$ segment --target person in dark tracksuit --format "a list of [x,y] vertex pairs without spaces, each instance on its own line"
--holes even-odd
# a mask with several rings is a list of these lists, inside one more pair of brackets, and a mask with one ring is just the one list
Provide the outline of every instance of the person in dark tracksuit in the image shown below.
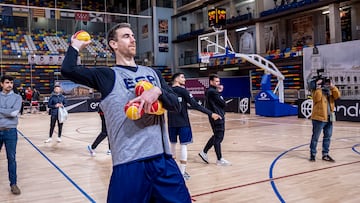
[[[61,68],[61,72],[63,76],[75,82],[98,90],[101,94],[100,106],[104,113],[108,136],[110,143],[113,168],[108,189],[107,203],[127,202],[136,203],[157,202],[190,203],[191,197],[179,168],[171,155],[167,130],[165,124],[165,115],[150,114],[152,104],[158,100],[162,102],[164,108],[169,111],[180,111],[180,105],[175,94],[165,81],[160,72],[148,67],[136,64],[135,60],[137,44],[133,32],[129,23],[119,23],[108,31],[107,38],[109,47],[115,56],[115,65],[111,67],[103,67],[89,68],[77,64],[77,59],[80,51],[90,44],[91,40],[85,41],[77,40],[74,34],[71,38],[71,44],[67,51]],[[139,102],[139,112],[146,112],[137,120],[131,120],[125,115],[124,107],[128,102],[132,103]],[[152,88],[143,92],[140,96],[135,96],[135,85],[143,79],[153,84]]]
[[60,86],[56,85],[55,84],[54,90],[49,99],[48,103],[49,111],[50,116],[51,114],[50,126],[49,137],[46,141],[45,139],[45,143],[51,142],[52,140],[52,134],[53,134],[56,122],[58,123],[58,133],[57,142],[61,142],[62,141],[61,138],[63,123],[60,123],[58,117],[58,111],[59,107],[61,107],[65,106],[67,101],[66,101],[65,97],[61,93],[62,90]]
[[187,156],[187,144],[192,143],[192,132],[188,114],[188,104],[194,109],[206,114],[214,120],[221,119],[221,118],[218,114],[214,113],[209,110],[198,104],[189,91],[185,89],[185,78],[184,73],[175,73],[172,77],[172,87],[173,91],[177,94],[179,103],[181,104],[181,112],[172,112],[168,111],[168,128],[170,141],[171,145],[170,146],[174,159],[176,158],[176,148],[177,138],[179,137],[181,147],[180,166],[180,170],[183,175],[184,179],[188,180],[191,176],[186,172]]
[[[101,131],[93,143],[87,147],[88,150],[91,156],[95,156],[96,153],[95,150],[100,143],[107,137],[107,130],[106,126],[105,117],[103,112],[99,106],[99,108],[98,113],[101,119],[102,124]],[[108,143],[109,147],[107,154],[109,155],[111,154],[110,147],[110,143]]]
[[205,163],[209,163],[207,152],[213,145],[214,147],[217,158],[216,164],[220,166],[227,166],[232,164],[222,157],[221,148],[221,143],[224,139],[225,127],[225,112],[224,108],[226,107],[226,103],[220,93],[223,89],[223,85],[220,85],[220,80],[219,76],[215,74],[211,74],[209,77],[209,83],[210,85],[205,94],[206,100],[205,107],[211,111],[220,115],[223,119],[214,120],[209,116],[209,121],[211,125],[214,134],[208,141],[203,150],[199,154],[199,155]]

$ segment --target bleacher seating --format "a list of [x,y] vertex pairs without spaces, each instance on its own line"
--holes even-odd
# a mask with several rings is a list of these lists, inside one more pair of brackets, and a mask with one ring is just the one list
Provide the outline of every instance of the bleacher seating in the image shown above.
[[290,58],[295,57],[302,56],[303,52],[302,53],[303,48],[304,48],[309,46],[296,46],[298,47],[286,48],[282,50],[279,49],[267,51],[266,55],[264,57],[269,60],[284,58]]
[[[68,47],[68,41],[71,36],[62,31],[49,30],[39,29],[33,30],[31,34],[19,28],[4,28],[0,31],[1,37],[1,43],[3,55],[10,55],[27,56],[31,54],[42,55],[53,55],[64,54]],[[92,35],[92,43],[86,48],[90,55],[102,57],[111,57],[112,55],[107,48],[106,41],[103,33],[97,33],[100,35]]]
[[[82,7],[82,10],[93,11],[104,12],[105,8],[103,2],[92,0],[86,1],[85,0],[81,1],[73,1],[61,0],[57,0],[56,3],[56,8],[80,10]],[[29,6],[45,7],[50,8],[55,8],[55,2],[53,1],[39,0],[35,0],[33,1],[29,1]],[[0,0],[0,3],[10,4],[14,4],[26,6],[28,5],[28,1],[26,0],[16,0],[18,1],[10,0]]]

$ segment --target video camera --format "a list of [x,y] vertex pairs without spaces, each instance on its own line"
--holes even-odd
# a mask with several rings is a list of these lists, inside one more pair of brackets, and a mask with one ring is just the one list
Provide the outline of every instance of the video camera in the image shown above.
[[323,86],[327,83],[330,83],[331,82],[330,78],[324,76],[320,73],[324,73],[324,69],[319,69],[315,72],[317,72],[317,75],[312,77],[308,83],[308,86],[310,90],[315,90],[317,87],[317,81],[322,80],[321,87],[325,87]]

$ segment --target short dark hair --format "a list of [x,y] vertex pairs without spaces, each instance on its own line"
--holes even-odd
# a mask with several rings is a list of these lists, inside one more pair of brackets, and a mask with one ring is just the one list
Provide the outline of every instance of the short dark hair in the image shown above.
[[176,78],[177,78],[181,75],[184,75],[184,73],[180,72],[178,72],[174,74],[173,75],[171,79],[172,82],[174,82]]
[[7,75],[3,75],[1,78],[1,83],[4,83],[5,80],[14,81],[14,78],[11,76]]
[[107,35],[107,42],[110,49],[114,52],[113,48],[110,46],[109,42],[112,40],[117,41],[116,35],[116,31],[119,29],[124,28],[130,28],[131,30],[131,25],[128,23],[126,23],[122,22],[124,23],[119,23],[111,28],[108,32]]
[[220,77],[216,74],[210,74],[209,77],[209,81],[213,81],[215,78],[219,78]]

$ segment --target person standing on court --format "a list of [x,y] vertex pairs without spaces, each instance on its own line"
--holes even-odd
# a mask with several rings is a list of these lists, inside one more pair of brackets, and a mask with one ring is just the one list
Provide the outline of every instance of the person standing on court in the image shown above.
[[22,103],[22,99],[20,95],[14,93],[13,86],[14,78],[5,74],[1,78],[1,84],[2,90],[0,94],[0,151],[4,143],[8,162],[8,175],[10,183],[11,192],[16,195],[19,195],[21,192],[17,185],[17,174],[16,151],[18,137],[17,132],[18,119],[18,115],[20,111]]
[[[164,108],[170,111],[180,111],[180,105],[175,94],[162,77],[160,72],[148,67],[135,64],[134,58],[136,54],[136,39],[129,23],[119,23],[109,30],[107,36],[108,47],[115,53],[115,65],[109,68],[105,67],[87,68],[76,64],[79,52],[89,45],[92,41],[79,41],[74,34],[62,65],[61,72],[63,76],[75,82],[98,90],[102,95],[100,106],[104,113],[111,149],[113,169],[108,190],[107,202],[111,203],[126,202],[175,202],[190,203],[191,199],[188,189],[176,163],[171,155],[164,115],[148,114],[154,101],[160,100]],[[128,119],[125,114],[124,107],[128,102],[132,103],[136,102],[140,103],[138,112],[145,111],[139,120]],[[154,87],[145,91],[139,96],[135,96],[135,84],[142,80],[146,80],[152,83]]]
[[[96,153],[95,150],[100,143],[107,137],[107,130],[105,121],[105,117],[103,112],[99,106],[99,108],[98,113],[101,119],[102,124],[101,131],[93,143],[87,147],[88,150],[91,156],[95,156]],[[107,154],[109,155],[111,154],[110,147],[110,143],[108,143],[109,147]]]
[[221,151],[221,143],[224,139],[225,127],[225,112],[224,108],[226,107],[226,103],[220,93],[223,91],[223,87],[220,83],[220,79],[218,75],[212,73],[209,77],[209,87],[205,93],[206,98],[205,107],[211,111],[220,115],[223,119],[214,120],[209,116],[209,121],[211,125],[213,133],[212,137],[208,141],[203,150],[199,154],[203,161],[208,164],[209,160],[207,154],[208,151],[213,145],[214,147],[217,159],[216,164],[220,166],[227,166],[232,164],[223,158]]
[[190,92],[185,89],[185,78],[184,73],[175,73],[172,77],[172,87],[173,91],[177,94],[179,103],[181,104],[181,112],[174,112],[168,111],[168,128],[170,141],[171,145],[170,146],[174,159],[176,158],[176,150],[177,136],[179,136],[180,145],[181,147],[180,166],[180,170],[183,175],[184,179],[189,179],[190,175],[186,172],[187,156],[187,144],[192,143],[192,132],[188,114],[188,104],[194,109],[206,114],[214,120],[221,119],[219,115],[214,113],[200,105],[195,100]]
[[312,89],[312,95],[313,105],[311,118],[312,120],[312,134],[310,146],[310,161],[315,161],[317,150],[317,145],[319,137],[322,130],[324,135],[322,145],[322,160],[332,162],[336,161],[329,155],[329,151],[332,133],[333,125],[333,121],[335,121],[334,115],[335,105],[335,100],[340,99],[340,92],[336,86],[332,83],[330,79],[320,79],[316,81],[316,89]]
[[45,143],[48,143],[52,141],[52,137],[54,130],[56,122],[58,123],[58,133],[57,142],[61,142],[62,141],[61,138],[63,125],[64,124],[59,122],[58,115],[59,108],[63,107],[65,106],[67,102],[64,95],[62,95],[61,91],[62,91],[61,87],[59,85],[55,85],[54,88],[54,90],[50,97],[48,101],[49,115],[51,115],[50,120],[50,126],[49,137],[46,141],[45,139]]
[[20,112],[21,115],[23,115],[24,104],[26,100],[26,93],[24,88],[22,87],[24,86],[20,86],[19,89],[19,94],[22,98],[22,104]]

